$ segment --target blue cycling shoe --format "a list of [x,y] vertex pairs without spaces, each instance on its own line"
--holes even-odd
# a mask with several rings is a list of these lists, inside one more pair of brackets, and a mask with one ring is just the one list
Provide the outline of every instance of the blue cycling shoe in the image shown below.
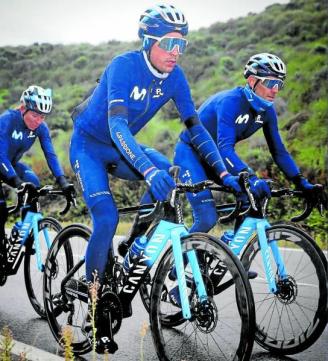
[[248,272],[248,279],[255,279],[258,275],[258,273],[254,271],[250,270]]
[[170,302],[175,306],[181,308],[181,300],[179,290],[179,286],[176,286],[170,290],[168,294],[170,299]]

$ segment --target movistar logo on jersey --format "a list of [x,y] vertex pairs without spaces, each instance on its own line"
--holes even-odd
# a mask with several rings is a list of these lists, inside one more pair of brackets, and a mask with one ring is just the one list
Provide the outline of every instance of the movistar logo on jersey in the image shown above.
[[255,122],[256,123],[258,123],[263,124],[263,120],[261,119],[261,115],[259,115],[261,114],[257,115]]
[[145,98],[147,91],[147,90],[143,88],[144,89],[139,90],[138,86],[135,86],[132,91],[130,95],[130,98],[134,98],[134,100],[143,100]]
[[154,93],[153,98],[158,98],[164,95],[164,93],[163,93],[161,88],[156,88],[155,91],[155,95]]
[[18,132],[15,130],[14,130],[12,134],[12,138],[18,140],[18,139],[22,140],[23,139],[23,135],[22,131]]
[[36,137],[35,133],[32,131],[31,130],[27,138],[32,138]]
[[245,123],[246,124],[248,122],[249,118],[249,114],[244,114],[246,115],[239,115],[235,122],[237,124],[241,124]]

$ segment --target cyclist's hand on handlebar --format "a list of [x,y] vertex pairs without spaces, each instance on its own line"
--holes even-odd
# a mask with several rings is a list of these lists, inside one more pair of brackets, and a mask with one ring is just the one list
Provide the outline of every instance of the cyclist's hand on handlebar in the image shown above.
[[29,182],[22,182],[17,188],[17,193],[19,196],[23,196],[27,193],[28,194],[32,194],[36,192],[37,190],[37,188],[33,183]]
[[265,198],[269,198],[271,197],[271,193],[269,185],[265,180],[261,179],[254,175],[251,175],[249,178],[250,190],[256,199],[260,200]]
[[146,174],[145,178],[146,182],[150,188],[150,190],[154,197],[159,201],[165,201],[167,198],[169,193],[174,189],[176,185],[174,180],[173,179],[168,173],[167,171],[155,168],[150,171],[150,172]]
[[311,183],[304,177],[300,175],[298,175],[294,177],[293,176],[292,180],[295,185],[297,190],[301,190],[305,194],[311,194],[316,187],[317,186]]
[[328,209],[328,198],[323,186],[324,185],[318,184],[313,184],[309,182],[306,178],[301,175],[298,175],[292,179],[296,187],[296,189],[302,191],[305,197],[309,201],[315,206],[317,206],[320,210],[324,209]]
[[56,181],[59,185],[63,192],[63,194],[69,202],[72,202],[74,206],[75,204],[76,192],[73,184],[69,183],[66,178],[65,176],[61,176],[57,177]]
[[222,182],[223,185],[227,187],[231,188],[237,193],[241,193],[242,191],[242,190],[239,183],[239,176],[234,176],[228,173],[221,178]]

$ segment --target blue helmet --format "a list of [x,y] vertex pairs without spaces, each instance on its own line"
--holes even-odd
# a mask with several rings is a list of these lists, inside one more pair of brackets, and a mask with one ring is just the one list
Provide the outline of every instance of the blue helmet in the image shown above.
[[262,53],[251,56],[250,58],[245,66],[244,75],[246,79],[251,75],[259,77],[275,77],[284,80],[286,76],[287,70],[286,72],[286,67],[284,63],[278,56],[268,53]]
[[50,114],[52,107],[52,93],[51,89],[44,89],[41,87],[35,85],[31,85],[25,90],[23,92],[20,99],[21,102],[26,108],[28,110],[43,114]]
[[150,48],[150,39],[147,39],[147,35],[158,37],[161,37],[171,32],[178,32],[185,36],[188,32],[188,24],[183,13],[172,5],[160,4],[146,10],[141,16],[139,22],[139,28],[138,35],[140,39],[144,40],[143,46],[146,50]]

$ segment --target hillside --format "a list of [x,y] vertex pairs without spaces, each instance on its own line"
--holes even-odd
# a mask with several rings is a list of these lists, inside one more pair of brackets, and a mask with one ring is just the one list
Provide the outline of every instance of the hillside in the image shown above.
[[[327,183],[327,165],[328,65],[327,61],[328,43],[328,21],[326,0],[293,0],[284,5],[276,4],[268,7],[261,14],[253,14],[223,23],[219,22],[211,26],[192,33],[188,36],[189,44],[187,52],[180,60],[190,82],[195,103],[199,106],[208,96],[220,90],[244,84],[242,72],[245,63],[250,55],[259,52],[272,52],[286,61],[288,73],[285,89],[281,93],[276,105],[279,115],[280,128],[290,151],[306,176],[322,183]],[[127,43],[112,41],[96,46],[84,44],[66,46],[58,44],[42,44],[36,43],[31,46],[7,47],[0,48],[0,112],[16,105],[22,91],[28,85],[33,83],[52,88],[54,92],[54,111],[48,121],[53,133],[56,148],[67,173],[72,175],[67,156],[70,133],[72,126],[70,115],[71,110],[81,99],[87,90],[93,86],[107,64],[115,55],[127,50],[139,48],[139,42]],[[172,157],[173,146],[182,127],[177,119],[177,114],[172,104],[168,104],[156,117],[156,122],[150,122],[138,136],[139,140],[156,147]],[[250,141],[244,142],[238,147],[238,151],[255,168],[261,171],[269,171],[269,175],[281,181],[281,175],[272,164],[262,132],[258,132]],[[39,148],[35,147],[25,159],[41,174],[45,182],[49,175]],[[122,185],[126,191],[122,192],[115,191],[120,205],[136,201],[136,191],[141,192],[137,185]],[[115,181],[116,186],[121,188],[121,181]]]

